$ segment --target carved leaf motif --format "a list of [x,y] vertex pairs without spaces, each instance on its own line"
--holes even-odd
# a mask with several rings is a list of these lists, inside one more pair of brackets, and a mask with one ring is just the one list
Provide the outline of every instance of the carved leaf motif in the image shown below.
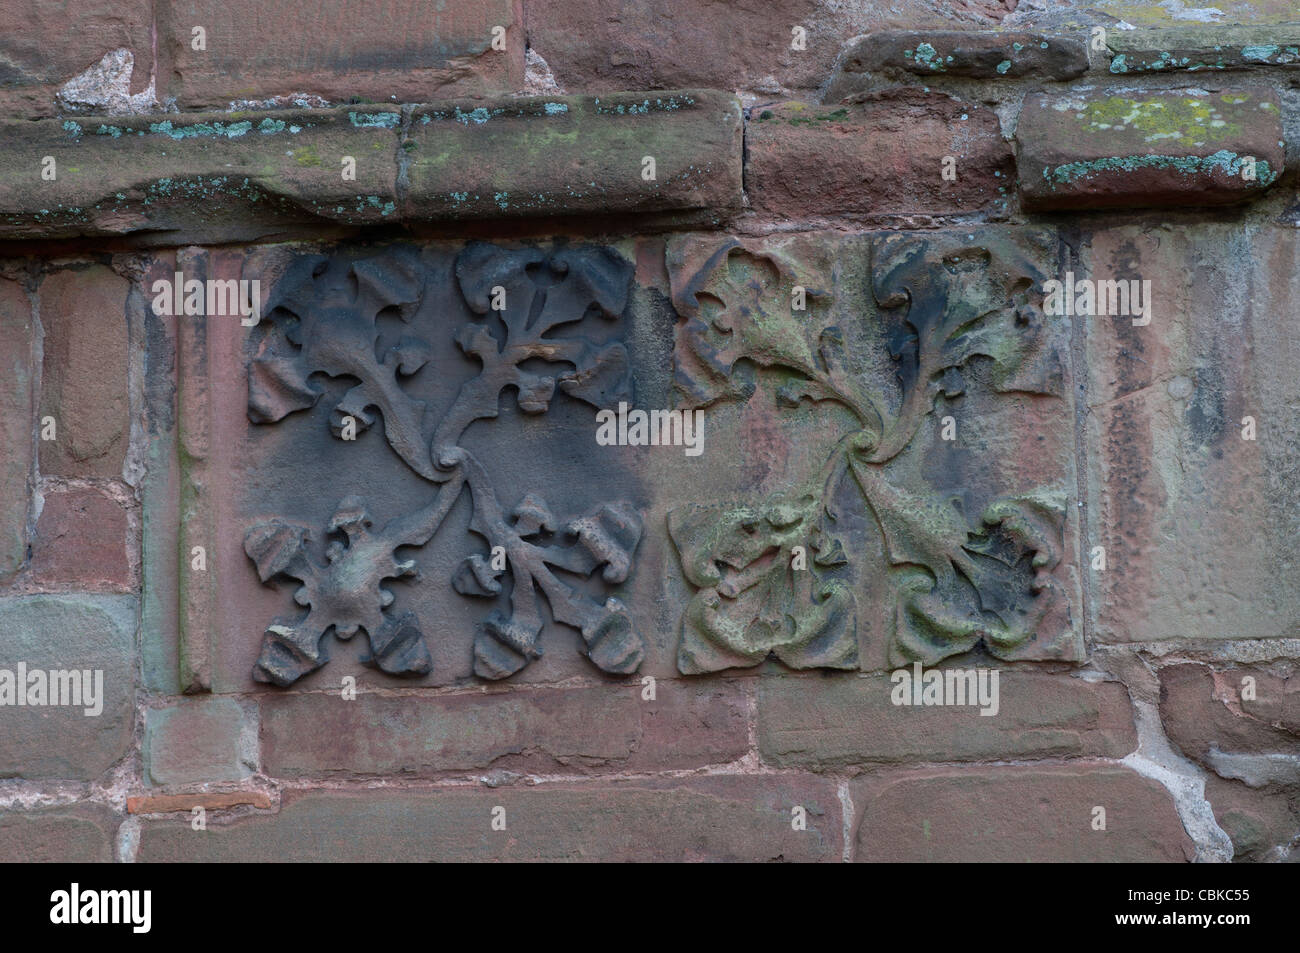
[[[543,625],[538,600],[544,594],[555,620],[580,630],[592,662],[607,672],[628,673],[637,669],[642,658],[642,644],[622,603],[612,597],[600,602],[572,588],[554,575],[553,568],[587,577],[603,566],[602,578],[611,584],[626,580],[643,528],[639,515],[626,504],[604,504],[585,516],[567,521],[563,536],[568,543],[533,541],[555,523],[549,507],[540,497],[530,494],[514,509],[514,534],[504,541],[513,581],[510,616],[495,610],[487,618],[475,643],[475,672],[482,677],[498,679],[514,673],[542,652],[535,643]],[[472,530],[497,543],[504,528],[490,512],[470,526]]]
[[[851,561],[838,537],[830,532],[830,502],[847,468],[855,475],[863,503],[880,528],[900,595],[893,658],[935,661],[985,640],[993,653],[1010,652],[1031,638],[1061,592],[1049,573],[1061,559],[1064,501],[1044,492],[997,502],[973,529],[960,511],[937,497],[905,490],[886,477],[886,466],[908,447],[941,393],[954,399],[966,391],[966,376],[978,359],[980,379],[996,390],[1060,394],[1064,377],[1059,356],[1046,341],[1047,321],[1032,298],[1043,277],[1031,238],[1015,238],[992,229],[975,236],[893,234],[874,241],[871,263],[872,291],[881,310],[880,343],[895,367],[894,381],[881,380],[872,363],[852,360],[843,329],[832,324],[823,300],[797,316],[788,309],[789,289],[807,268],[783,255],[780,242],[757,251],[738,242],[678,244],[670,258],[675,304],[687,320],[678,335],[677,384],[687,403],[703,404],[729,397],[749,398],[754,389],[741,372],[747,364],[798,372],[775,392],[778,406],[794,407],[803,401],[839,401],[856,413],[863,429],[840,440],[825,466],[816,491],[822,494],[800,528],[814,553],[810,572],[787,578],[788,548],[780,526],[749,507],[684,508],[669,517],[686,578],[698,590],[688,607],[679,666],[686,673],[755,662],[773,652],[791,664],[834,665],[850,656],[803,649],[795,604],[824,606],[827,623],[844,616],[833,581],[817,574],[836,572]],[[797,598],[791,581],[812,582]]]
[[[690,600],[684,618],[678,668],[688,675],[759,662],[771,654],[794,668],[818,667],[855,668],[858,654],[853,594],[842,583],[821,576],[816,558],[807,553],[825,537],[817,526],[820,502],[811,496],[775,497],[756,507],[743,504],[683,506],[669,513],[669,532],[681,556],[684,573],[700,590]],[[803,546],[811,565],[795,570],[792,557],[795,546]]]
[[346,266],[330,264],[323,258],[310,258],[291,269],[268,304],[273,326],[279,331],[267,336],[249,368],[249,416],[254,422],[269,423],[314,404],[321,392],[308,382],[312,373],[356,377],[361,382],[349,390],[336,407],[331,422],[338,436],[344,415],[356,419],[358,432],[373,424],[372,407],[383,415],[386,439],[408,465],[420,475],[432,479],[434,471],[423,432],[425,404],[406,393],[399,379],[420,370],[432,351],[427,341],[408,334],[381,356],[376,356],[379,332],[376,322],[380,313],[391,308],[407,323],[413,317],[423,286],[415,253],[394,253],[379,259],[362,260]]

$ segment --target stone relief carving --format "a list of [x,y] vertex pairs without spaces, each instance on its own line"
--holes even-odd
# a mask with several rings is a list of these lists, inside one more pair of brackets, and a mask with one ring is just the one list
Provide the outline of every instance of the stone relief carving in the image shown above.
[[[753,397],[755,367],[786,376],[774,397],[779,407],[832,401],[851,411],[857,427],[841,437],[814,480],[759,502],[734,501],[678,507],[669,516],[669,532],[694,593],[684,615],[678,665],[685,674],[756,664],[771,653],[791,667],[856,668],[859,663],[853,591],[841,580],[853,548],[841,538],[837,495],[847,481],[883,537],[887,565],[860,570],[889,573],[898,597],[889,652],[891,664],[932,663],[983,643],[1000,658],[1033,639],[1042,619],[1065,594],[1053,573],[1062,560],[1066,501],[1063,488],[1049,486],[993,500],[972,522],[946,500],[890,479],[890,465],[913,441],[940,398],[964,394],[968,370],[978,358],[985,383],[996,392],[1061,394],[1062,360],[1047,340],[1044,316],[1034,294],[1044,278],[1030,253],[1011,236],[991,233],[975,236],[888,235],[873,241],[870,277],[880,324],[869,337],[832,319],[829,294],[778,246],[752,250],[736,240],[687,239],[670,250],[674,305],[685,321],[677,333],[676,374],[679,403],[692,408]],[[806,311],[792,310],[794,287],[805,287]],[[805,547],[807,570],[792,569],[794,547]],[[888,353],[872,363],[864,355],[874,344]]]
[[[255,424],[270,425],[316,404],[325,391],[313,375],[358,381],[333,408],[330,426],[336,437],[369,428],[382,417],[384,438],[401,461],[429,485],[430,496],[417,508],[378,525],[360,496],[345,497],[326,527],[323,559],[316,554],[314,530],[275,517],[248,527],[243,545],[264,584],[277,577],[299,581],[293,600],[308,611],[297,618],[277,618],[267,629],[253,678],[284,686],[326,663],[321,640],[331,628],[343,640],[364,629],[370,644],[369,663],[397,676],[429,673],[430,655],[415,615],[391,611],[395,599],[383,582],[417,574],[415,561],[396,558],[399,546],[421,547],[437,534],[457,498],[468,488],[474,510],[469,528],[503,559],[472,552],[448,582],[464,597],[494,598],[502,592],[508,566],[510,612],[493,609],[481,623],[473,645],[475,674],[490,679],[509,677],[540,655],[543,597],[554,620],[579,630],[592,662],[605,671],[630,674],[642,662],[643,646],[624,605],[613,596],[600,600],[567,584],[555,570],[616,584],[628,578],[643,530],[641,517],[627,501],[609,501],[584,514],[556,515],[537,492],[524,492],[507,511],[486,467],[460,440],[473,422],[498,417],[501,392],[513,388],[520,412],[545,415],[557,391],[598,408],[630,397],[629,358],[623,343],[557,333],[569,325],[619,321],[626,308],[632,265],[604,248],[509,249],[473,242],[458,255],[451,278],[474,319],[460,328],[455,344],[480,364],[479,373],[462,382],[445,411],[413,397],[406,383],[429,361],[442,330],[422,306],[437,278],[414,248],[394,248],[361,260],[307,255],[291,266],[268,303],[269,327],[249,365],[248,416]],[[403,332],[394,340],[380,329],[379,317],[396,315]]]

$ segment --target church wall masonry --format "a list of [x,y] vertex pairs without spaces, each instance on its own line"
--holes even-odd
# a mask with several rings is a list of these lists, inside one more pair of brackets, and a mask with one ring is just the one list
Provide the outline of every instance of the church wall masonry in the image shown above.
[[774,3],[739,30],[706,4],[617,4],[618,27],[586,0],[474,0],[431,18],[419,5],[391,4],[369,18],[328,2],[330,46],[296,3],[275,14],[249,3],[84,4],[77,42],[41,52],[54,25],[0,0],[28,28],[1,38],[0,270],[0,860],[881,860],[1284,861],[1300,857],[1300,197],[1300,22],[1279,4],[1246,3],[1221,22],[1184,23],[1141,4]]

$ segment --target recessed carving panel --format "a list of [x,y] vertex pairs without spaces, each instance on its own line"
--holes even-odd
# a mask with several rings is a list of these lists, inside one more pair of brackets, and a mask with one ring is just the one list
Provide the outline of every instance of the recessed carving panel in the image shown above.
[[[182,255],[176,266],[201,278],[260,278],[265,289],[261,323],[245,329],[236,318],[175,319],[180,413],[177,467],[184,550],[201,543],[214,553],[203,583],[181,588],[180,682],[227,692],[265,686],[331,687],[346,675],[390,685],[711,673],[772,660],[794,668],[876,669],[918,660],[928,663],[981,646],[998,658],[1082,658],[1067,325],[1043,315],[1041,286],[1056,251],[1051,235],[994,229],[975,233],[806,236],[749,241],[694,235],[620,243],[454,244],[262,249]],[[668,427],[654,446],[636,436],[635,412],[663,421],[669,411],[700,422],[696,447]]]

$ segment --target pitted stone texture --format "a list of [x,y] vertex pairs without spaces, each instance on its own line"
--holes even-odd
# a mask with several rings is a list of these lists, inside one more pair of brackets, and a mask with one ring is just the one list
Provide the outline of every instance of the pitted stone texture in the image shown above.
[[1081,250],[1076,279],[1150,281],[1150,324],[1137,327],[1129,314],[1084,318],[1088,382],[1089,546],[1104,546],[1106,569],[1089,571],[1096,638],[1106,642],[1245,639],[1293,636],[1300,621],[1300,487],[1300,428],[1290,408],[1300,403],[1300,346],[1291,323],[1278,317],[1291,314],[1300,291],[1300,246],[1294,230],[1266,228],[1244,232],[1239,226],[1204,224],[1193,230],[1125,226],[1091,232]]
[[967,707],[896,706],[891,697],[897,684],[888,676],[817,678],[761,677],[758,696],[758,734],[760,754],[766,762],[782,767],[799,767],[830,771],[849,769],[856,764],[1073,757],[1124,757],[1136,748],[1136,737],[1127,690],[1118,682],[1088,682],[1065,675],[1022,673],[1004,669],[999,672],[997,708],[984,716],[975,697],[968,698]]
[[[742,116],[735,96],[711,90],[676,91],[520,99],[491,103],[454,103],[417,107],[403,145],[407,186],[402,214],[413,219],[515,218],[530,216],[594,215],[699,210],[716,219],[741,206]],[[648,178],[647,156],[654,160],[653,178]]]
[[0,393],[0,445],[5,449],[0,458],[0,586],[9,581],[25,562],[27,546],[27,525],[30,511],[37,400],[33,370],[33,346],[34,330],[30,302],[24,289],[18,282],[0,279],[0,374],[6,382]]
[[1089,68],[1085,43],[1081,39],[1021,32],[987,31],[918,31],[877,32],[853,39],[839,59],[825,101],[834,102],[860,89],[872,74],[896,77],[900,74],[931,77],[954,76],[989,79],[1033,77],[1042,79],[1065,80],[1079,76]]
[[[206,835],[195,837],[187,819],[144,821],[138,860],[144,862],[269,860],[307,862],[444,861],[772,861],[835,862],[841,860],[841,812],[834,784],[809,776],[786,776],[697,778],[674,781],[443,789],[427,791],[286,794],[278,814],[243,818],[226,825],[210,825]],[[807,829],[794,830],[793,808],[804,807]],[[492,830],[494,808],[504,808],[505,830]]]
[[[752,208],[761,215],[790,221],[817,220],[865,221],[984,212],[996,216],[1005,214],[1007,197],[1014,183],[1014,164],[1009,146],[1003,141],[997,116],[990,110],[938,92],[928,93],[913,89],[896,89],[871,95],[863,102],[836,106],[791,102],[753,108],[746,130],[746,189]],[[952,159],[955,182],[944,177],[945,162]]]
[[128,551],[129,526],[126,506],[114,496],[94,487],[75,486],[47,489],[43,494],[44,504],[31,545],[30,585],[37,589],[68,589],[127,592],[134,590],[135,580]]
[[[871,862],[1190,862],[1195,852],[1166,788],[1126,768],[1102,762],[1055,767],[1002,766],[920,770],[878,775],[853,787],[853,798],[858,820],[854,860]],[[1093,830],[1094,808],[1105,808],[1105,830]]]
[[[432,6],[415,0],[400,0],[377,6],[361,6],[341,0],[281,3],[271,6],[251,0],[176,0],[158,9],[158,45],[169,92],[183,108],[227,108],[233,102],[320,97],[332,103],[408,101],[444,96],[476,96],[509,93],[523,84],[524,39],[518,4],[508,0],[476,0]],[[503,27],[505,50],[492,49],[493,27]],[[205,29],[205,49],[195,49],[193,29],[198,25]]]
[[56,439],[40,441],[40,468],[43,476],[120,478],[130,430],[128,366],[127,280],[101,264],[82,269],[69,268],[47,275],[39,286],[40,317],[45,336],[41,415],[54,417]]
[[27,863],[106,863],[113,861],[112,843],[118,820],[108,806],[97,804],[79,804],[28,812],[7,810],[0,811],[0,862],[8,864]]
[[0,706],[0,777],[95,780],[128,751],[134,711],[134,638],[137,601],[127,596],[67,596],[41,595],[0,599],[0,629],[6,636],[0,643],[0,668],[16,673],[19,662],[25,663],[27,672],[57,670],[102,671],[102,711],[97,715],[85,715],[86,706]]
[[321,776],[335,774],[417,774],[484,769],[572,773],[673,768],[733,762],[748,751],[748,695],[737,680],[709,686],[663,680],[656,685],[656,700],[644,700],[641,684],[448,696],[428,698],[361,695],[349,702],[334,694],[286,695],[262,702],[264,772],[273,777]]
[[[336,109],[53,120],[0,123],[0,136],[13,158],[0,178],[0,238],[120,235],[162,229],[218,240],[248,240],[287,223],[377,223],[394,220],[398,109],[377,105]],[[38,177],[45,156],[54,157],[57,177],[49,182]],[[344,157],[355,159],[355,179],[344,179]]]
[[1111,56],[1109,71],[1113,74],[1134,74],[1169,72],[1211,72],[1277,68],[1294,69],[1300,66],[1300,30],[1293,26],[1239,26],[1217,23],[1212,26],[1191,25],[1178,27],[1134,30],[1108,30],[1106,40]]
[[[146,713],[144,748],[145,766],[150,783],[161,785],[237,781],[249,776],[258,767],[243,748],[245,714],[237,700],[222,698],[198,698],[160,709],[151,709]],[[337,743],[340,738],[331,735],[331,741]]]
[[99,64],[105,55],[125,50],[134,61],[129,80],[129,93],[138,95],[146,92],[155,73],[151,32],[154,5],[148,0],[84,0],[54,5],[35,0],[5,0],[0,5],[0,16],[9,26],[0,37],[0,107],[6,115],[28,119],[50,117],[56,114],[56,97],[64,85]]
[[1093,92],[1064,95],[1033,94],[1025,100],[1017,129],[1020,186],[1026,207],[1045,210],[1156,206],[1195,206],[1228,204],[1249,199],[1271,186],[1283,172],[1285,160],[1280,102],[1276,91],[1260,86],[1229,89],[1164,91],[1144,94]]

